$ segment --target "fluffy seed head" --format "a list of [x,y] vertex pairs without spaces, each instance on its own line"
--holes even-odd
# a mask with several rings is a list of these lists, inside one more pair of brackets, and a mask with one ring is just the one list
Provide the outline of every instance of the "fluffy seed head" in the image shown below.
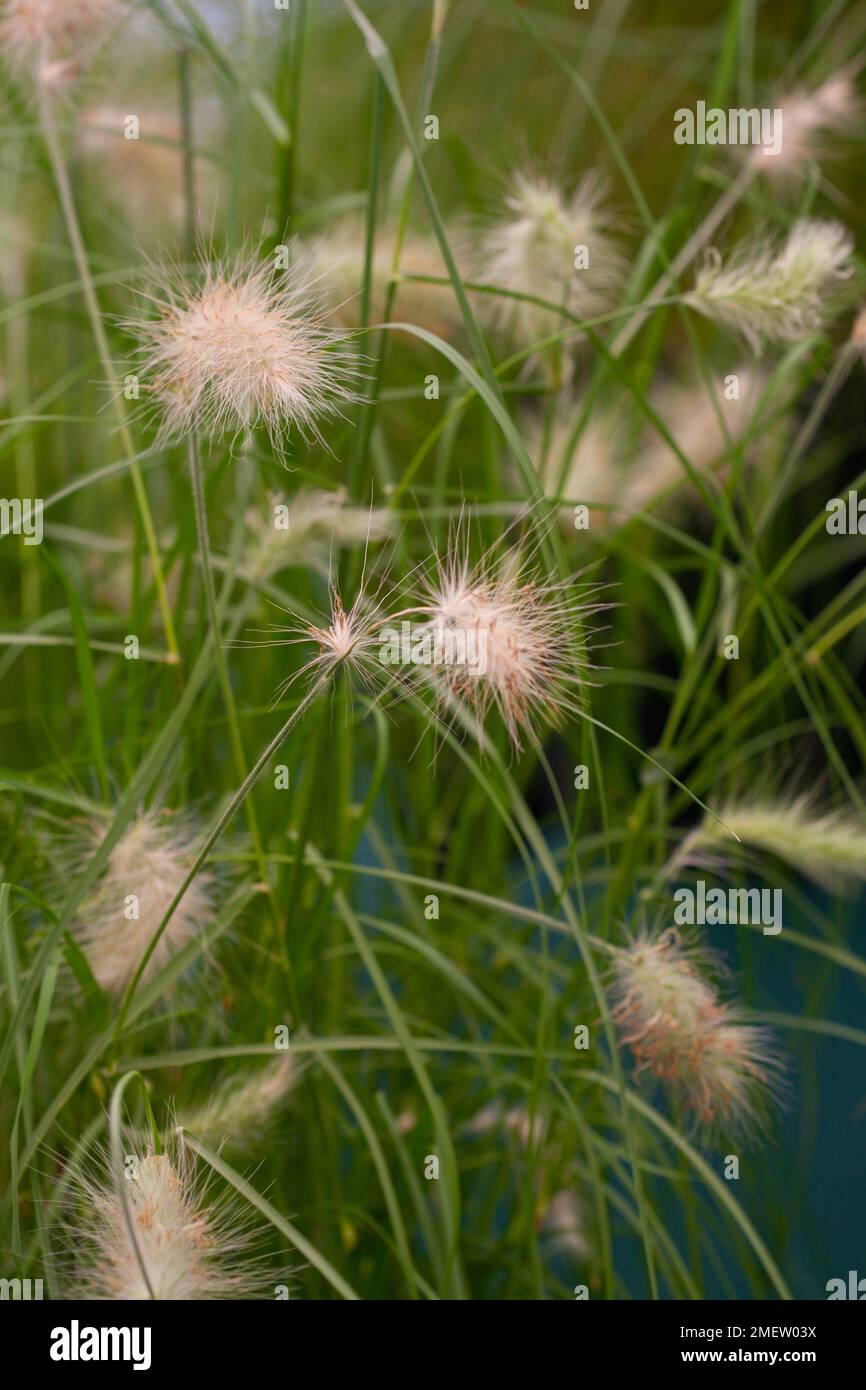
[[814,795],[805,794],[795,797],[764,797],[731,801],[720,806],[718,813],[722,826],[709,815],[684,843],[675,863],[705,864],[712,869],[724,868],[728,858],[731,839],[728,830],[733,831],[750,851],[773,854],[797,872],[835,893],[850,894],[866,881],[866,829],[852,810],[840,809],[822,810],[816,807]]
[[[612,216],[603,206],[604,186],[596,174],[588,172],[570,197],[549,180],[518,173],[514,180],[514,193],[505,199],[509,214],[485,235],[478,256],[477,279],[541,299],[586,318],[605,310],[622,278],[624,260],[611,233]],[[525,346],[552,334],[564,326],[558,313],[530,303],[485,296],[485,305],[501,327]],[[589,264],[579,269],[575,265],[578,247],[585,247]]]
[[[625,446],[625,431],[612,413],[594,411],[581,423],[581,404],[567,395],[559,403],[548,438],[542,416],[534,415],[527,421],[524,432],[527,449],[548,495],[559,494],[571,504],[586,504],[589,508],[590,530],[593,534],[613,523],[611,509],[620,498],[622,483],[620,462]],[[563,528],[574,534],[572,506],[564,506],[561,515]]]
[[[111,851],[102,880],[80,908],[75,931],[97,981],[108,992],[117,993],[127,987],[194,859],[194,837],[190,830],[168,816],[149,811],[134,818]],[[144,972],[144,980],[149,978],[211,920],[213,877],[203,870],[195,877],[171,917]],[[94,832],[97,843],[104,832]]]
[[[358,326],[365,269],[365,227],[362,220],[353,217],[344,220],[326,234],[309,244],[307,258],[311,274],[328,292],[328,296],[335,306],[333,313],[338,322],[348,327]],[[446,338],[452,336],[460,320],[459,308],[450,287],[406,280],[400,283],[394,303],[393,317],[416,323]],[[421,275],[443,279],[447,273],[438,245],[433,239],[417,232],[409,232],[402,243],[399,264],[399,276]],[[380,321],[384,315],[386,289],[392,274],[396,241],[395,232],[387,227],[377,233],[371,266],[372,290],[370,322]]]
[[320,626],[301,621],[290,627],[281,626],[275,629],[274,645],[290,646],[314,644],[314,653],[300,668],[281,683],[275,694],[275,703],[282,699],[298,680],[306,681],[310,687],[325,683],[341,670],[358,679],[363,686],[375,692],[389,682],[388,672],[378,660],[381,643],[379,633],[383,618],[377,605],[362,588],[349,610],[345,609],[339,591],[332,585],[327,621]]
[[323,322],[302,270],[279,270],[270,264],[243,259],[207,265],[198,284],[167,274],[153,298],[156,314],[127,323],[138,339],[142,383],[159,404],[162,416],[162,438],[171,441],[197,429],[209,435],[236,435],[264,425],[277,447],[280,434],[293,425],[306,438],[319,438],[318,419],[338,414],[341,404],[357,398],[352,384],[357,378],[357,358]]
[[824,137],[828,134],[844,131],[855,123],[862,114],[862,105],[856,88],[849,73],[841,70],[811,92],[801,88],[790,93],[780,104],[781,120],[781,146],[777,155],[765,156],[761,147],[755,148],[750,160],[758,172],[774,177],[793,178],[804,176],[810,163],[825,157],[827,149]]
[[76,58],[85,45],[99,41],[121,14],[121,0],[6,0],[0,19],[0,47],[12,64],[41,69]]
[[228,1142],[231,1147],[236,1148],[260,1138],[275,1114],[297,1083],[303,1070],[287,1053],[257,1069],[249,1078],[234,1076],[227,1078],[213,1094],[205,1107],[179,1116],[182,1126],[206,1142]]
[[772,1036],[763,1028],[745,1021],[737,1005],[722,1001],[717,989],[707,976],[713,962],[709,954],[685,945],[674,928],[658,934],[642,933],[629,947],[618,951],[614,959],[612,984],[613,1014],[623,1044],[631,1048],[639,1070],[645,1068],[666,1085],[673,1101],[703,1126],[737,1133],[763,1116],[780,1079],[781,1063],[774,1053]]
[[717,252],[712,252],[697,276],[694,289],[685,296],[686,302],[710,319],[743,334],[757,354],[765,343],[790,344],[823,327],[829,320],[836,291],[852,274],[853,237],[840,223],[814,219],[798,219],[781,247],[762,240],[738,249],[725,263]]
[[365,508],[349,505],[344,490],[329,492],[323,490],[301,489],[286,503],[274,494],[270,495],[267,508],[250,508],[246,516],[249,540],[244,563],[244,574],[255,579],[273,575],[290,566],[314,569],[325,576],[329,575],[332,555],[340,549],[358,547],[379,542],[391,534],[394,526],[392,512],[383,508]]
[[556,721],[574,702],[574,696],[588,662],[585,617],[599,605],[581,604],[561,586],[538,580],[514,553],[505,556],[495,570],[483,562],[473,570],[464,554],[453,548],[437,565],[435,572],[428,580],[426,602],[420,610],[429,615],[430,630],[439,635],[442,659],[433,669],[434,683],[446,712],[462,699],[482,722],[492,706],[499,710],[515,748],[521,748],[521,732],[532,733],[538,720]]
[[[739,390],[738,398],[729,399],[714,389],[715,406],[706,384],[687,385],[668,383],[655,393],[653,403],[660,417],[682,452],[699,474],[716,476],[723,472],[731,450],[741,442],[753,424],[767,381],[766,375],[742,364],[735,369]],[[646,445],[638,450],[628,481],[625,497],[627,514],[642,510],[661,494],[676,489],[678,501],[682,498],[682,487],[688,480],[679,456],[654,430]],[[768,429],[758,431],[762,445],[767,443]]]
[[364,601],[358,601],[346,612],[339,594],[334,591],[329,622],[324,626],[309,626],[308,633],[319,646],[319,655],[313,659],[313,663],[325,669],[333,669],[343,663],[362,672],[378,650],[379,640],[376,631],[378,625],[377,616]]
[[206,1185],[198,1176],[192,1159],[177,1142],[169,1152],[157,1154],[151,1149],[130,1153],[123,1180],[132,1225],[131,1233],[116,1186],[110,1177],[83,1180],[86,1212],[80,1229],[76,1231],[76,1297],[97,1301],[171,1300],[175,1301],[232,1300],[263,1296],[263,1277],[243,1256],[250,1244],[250,1232],[230,1205],[210,1201]]

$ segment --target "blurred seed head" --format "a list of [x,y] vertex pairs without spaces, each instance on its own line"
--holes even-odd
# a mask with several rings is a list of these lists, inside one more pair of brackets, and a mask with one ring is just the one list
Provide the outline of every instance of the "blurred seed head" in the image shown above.
[[12,67],[29,71],[46,87],[61,86],[80,64],[87,50],[103,40],[123,14],[122,0],[5,0],[0,17],[0,49]]
[[711,252],[696,278],[694,289],[685,295],[685,302],[718,324],[742,334],[757,354],[765,344],[792,344],[825,327],[832,314],[837,291],[852,274],[853,238],[840,223],[815,219],[798,219],[781,246],[762,238],[735,249],[726,262],[717,252]]
[[578,1259],[585,1259],[590,1255],[590,1248],[585,1234],[586,1216],[581,1201],[572,1189],[564,1188],[553,1194],[539,1216],[539,1228],[546,1238],[550,1252],[561,1252]]
[[779,1090],[783,1068],[768,1030],[747,1021],[739,1005],[723,1001],[708,975],[715,962],[708,952],[686,944],[673,928],[659,933],[642,932],[627,948],[617,950],[612,969],[613,1016],[623,1045],[631,1049],[639,1070],[646,1069],[665,1085],[674,1103],[703,1127],[738,1134],[761,1121]]
[[530,456],[548,495],[559,494],[572,505],[564,506],[560,515],[563,530],[574,535],[573,504],[586,504],[589,508],[590,532],[596,533],[615,524],[611,508],[620,500],[623,482],[621,464],[627,440],[621,420],[606,410],[593,410],[581,424],[581,403],[567,393],[560,398],[549,434],[543,417],[537,413],[528,417],[524,426],[524,438]]
[[[153,108],[135,109],[140,125],[139,139],[125,139],[124,124],[128,117],[127,109],[109,104],[97,104],[82,112],[79,124],[80,149],[91,167],[101,175],[99,190],[121,206],[129,223],[139,234],[168,225],[179,229],[185,220],[184,163],[180,122],[167,111]],[[210,206],[214,193],[211,180],[207,184],[207,199],[203,197],[210,166],[205,159],[194,161],[196,206],[206,200]],[[212,127],[216,117],[209,111],[207,124]]]
[[[306,257],[312,279],[320,285],[334,307],[332,314],[338,323],[353,328],[359,325],[362,299],[361,294],[365,274],[366,230],[363,219],[351,217],[340,222],[325,235],[307,243]],[[402,280],[395,296],[392,319],[413,322],[445,338],[453,336],[461,321],[459,306],[450,287]],[[443,278],[448,274],[438,246],[434,238],[410,230],[400,246],[399,276],[420,275]],[[392,227],[377,229],[372,260],[372,293],[369,320],[373,323],[383,320],[386,304],[386,290],[392,274],[397,235]]]
[[[730,451],[741,443],[751,426],[768,381],[767,375],[746,365],[740,365],[732,372],[738,379],[739,395],[729,400],[721,390],[714,387],[715,405],[706,383],[682,384],[671,380],[654,393],[653,405],[670,434],[695,471],[705,476],[724,476],[728,466]],[[685,469],[676,452],[655,430],[650,430],[646,443],[637,450],[625,492],[625,508],[627,515],[644,509],[663,493],[674,492],[676,501],[695,500]],[[761,429],[761,444],[766,446],[768,430]],[[752,446],[747,455],[748,461],[754,460],[756,450]],[[780,430],[773,429],[773,438],[779,438]]]
[[288,525],[281,529],[275,525],[276,508],[283,501],[275,494],[270,494],[266,508],[250,508],[246,514],[248,539],[243,568],[248,578],[259,579],[271,576],[289,567],[311,568],[327,577],[331,570],[331,562],[334,552],[381,542],[393,533],[394,525],[393,515],[387,508],[366,508],[349,505],[344,489],[333,491],[301,489],[288,501]]
[[319,420],[340,414],[341,406],[358,398],[355,388],[358,378],[357,357],[343,339],[326,327],[302,268],[281,270],[248,257],[206,264],[197,280],[164,270],[151,298],[153,313],[126,324],[136,337],[143,385],[158,403],[164,441],[177,440],[197,429],[210,436],[238,435],[262,425],[278,449],[284,432],[294,426],[305,439],[320,439]]
[[537,1111],[531,1118],[527,1104],[520,1102],[507,1110],[501,1098],[496,1098],[488,1102],[461,1127],[461,1132],[471,1137],[502,1131],[514,1136],[524,1150],[530,1145],[537,1148],[542,1146],[548,1131],[548,1122],[546,1117]]
[[[133,819],[111,851],[101,881],[80,908],[74,931],[100,987],[116,995],[130,983],[151,941],[194,860],[195,837],[189,825],[169,815],[148,811]],[[194,878],[174,912],[153,953],[143,976],[146,981],[158,972],[176,952],[207,926],[212,916],[213,876],[203,870]],[[96,844],[103,838],[103,830],[93,831]]]
[[791,179],[804,177],[810,164],[825,158],[828,153],[827,135],[837,134],[852,128],[862,118],[862,104],[850,72],[842,70],[811,91],[799,87],[783,99],[778,108],[781,112],[781,147],[777,155],[767,158],[759,147],[751,154],[751,161],[757,172],[776,178]]
[[[550,180],[520,172],[513,178],[513,191],[506,199],[507,214],[484,235],[478,252],[475,279],[550,302],[555,307],[551,309],[502,297],[484,296],[484,306],[499,327],[525,347],[568,326],[556,309],[560,307],[581,317],[592,317],[609,307],[613,295],[622,283],[625,261],[613,235],[614,217],[604,206],[604,184],[596,173],[585,174],[573,195],[567,194]],[[586,247],[590,264],[581,270],[575,267],[576,247]]]
[[862,355],[866,362],[866,305],[859,310],[856,317],[851,331],[850,342],[851,346]]
[[718,813],[722,826],[712,816],[706,816],[700,826],[686,838],[675,860],[677,866],[687,863],[705,865],[715,871],[723,870],[730,864],[732,830],[749,851],[775,855],[798,873],[837,894],[853,894],[866,880],[866,828],[853,809],[820,809],[813,794],[806,793],[792,797],[755,797],[728,801],[720,806]]
[[259,1066],[251,1076],[233,1075],[227,1078],[212,1094],[206,1106],[179,1115],[181,1126],[206,1142],[226,1143],[233,1148],[239,1148],[260,1139],[300,1079],[303,1069],[290,1054],[281,1054],[264,1066]]

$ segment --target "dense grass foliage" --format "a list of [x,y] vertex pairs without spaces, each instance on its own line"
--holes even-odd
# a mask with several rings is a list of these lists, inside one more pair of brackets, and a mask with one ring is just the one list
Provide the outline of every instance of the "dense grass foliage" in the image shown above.
[[[862,1087],[866,859],[863,533],[828,526],[827,502],[864,486],[860,81],[866,12],[860,4],[593,0],[585,11],[555,0],[164,1],[48,7],[5,0],[0,176],[0,465],[6,530],[0,542],[0,955],[2,1276],[44,1278],[49,1297],[472,1299],[817,1297],[859,1257],[836,1197]],[[676,142],[676,111],[782,108],[783,147]],[[387,621],[485,636],[487,668],[381,661]],[[687,907],[716,891],[725,911],[690,922]],[[39,537],[12,509],[41,498]]]

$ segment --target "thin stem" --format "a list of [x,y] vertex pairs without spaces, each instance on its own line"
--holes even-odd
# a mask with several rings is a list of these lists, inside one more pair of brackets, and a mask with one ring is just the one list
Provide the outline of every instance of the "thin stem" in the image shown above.
[[[204,490],[197,437],[194,431],[189,436],[188,446],[191,481],[194,501],[198,544],[208,618],[214,644],[216,666],[228,723],[233,760],[238,777],[243,779],[246,773],[247,763],[222,641],[210,550]],[[262,882],[269,885],[269,876],[253,802],[244,807]]]
[[166,589],[160,553],[143,478],[135,458],[135,450],[128,424],[93,281],[49,97],[40,88],[39,105],[41,127],[49,157],[66,226],[81,282],[81,286],[103,370],[106,376],[125,454],[131,459],[130,473],[151,562],[168,648],[175,662],[179,664],[180,657],[171,610]]
[[817,395],[791,449],[778,473],[772,492],[765,504],[757,523],[757,531],[763,530],[778,507],[786,488],[805,453],[814,438],[819,425],[831,403],[848,376],[856,360],[850,344],[846,344],[839,353]]
[[192,865],[167,909],[143,956],[138,968],[125,993],[118,1015],[115,1038],[120,1039],[131,1000],[160,939],[179,904],[218,840],[271,758],[306,712],[337,669],[333,667],[319,677],[310,688],[304,698],[263,751],[225,808],[216,819]]

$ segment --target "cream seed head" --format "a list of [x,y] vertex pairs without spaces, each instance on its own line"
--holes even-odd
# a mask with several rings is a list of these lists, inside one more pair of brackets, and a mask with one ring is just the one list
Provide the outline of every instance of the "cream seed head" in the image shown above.
[[[199,1176],[193,1159],[178,1141],[165,1153],[155,1153],[151,1147],[130,1151],[123,1177],[82,1178],[84,1215],[74,1232],[75,1296],[95,1301],[200,1300],[236,1300],[265,1295],[266,1280],[248,1253],[251,1242],[250,1230],[231,1204],[210,1199],[206,1181]],[[122,1181],[130,1219],[129,1224],[117,1186]]]
[[327,620],[320,625],[300,622],[290,627],[274,628],[273,645],[293,646],[314,644],[314,653],[300,668],[281,683],[275,694],[275,703],[282,699],[298,680],[305,681],[310,688],[325,684],[341,671],[358,679],[363,686],[375,693],[393,678],[379,660],[381,644],[380,629],[384,619],[377,604],[370,598],[362,587],[350,608],[346,610],[338,589],[332,585]]
[[765,344],[795,343],[826,325],[832,314],[837,290],[852,274],[853,238],[839,222],[799,218],[781,246],[762,238],[735,250],[727,262],[716,252],[712,252],[697,275],[694,289],[685,295],[685,302],[716,323],[742,334],[757,354]]
[[84,50],[101,41],[122,15],[122,0],[5,0],[0,15],[0,48],[12,66],[30,69],[42,80],[56,81],[69,64],[77,64]]
[[[363,219],[351,216],[339,223],[325,235],[310,241],[306,249],[306,259],[311,275],[327,292],[334,318],[346,327],[356,327],[360,320],[361,294],[365,271],[366,231]],[[451,287],[401,279],[395,298],[392,318],[416,323],[446,338],[452,336],[461,320],[459,308]],[[409,230],[400,246],[399,277],[414,275],[447,278],[447,272],[438,244],[429,236]],[[393,271],[397,235],[392,227],[377,229],[372,261],[372,296],[369,319],[372,323],[384,317],[386,290]]]
[[571,1188],[563,1188],[553,1194],[539,1215],[539,1228],[546,1238],[549,1250],[563,1252],[577,1259],[585,1259],[590,1255],[590,1249],[586,1234],[586,1214],[579,1198]]
[[[189,827],[169,816],[150,811],[140,814],[131,822],[109,854],[107,865],[99,884],[80,907],[74,931],[99,985],[109,993],[119,993],[131,982],[165,914],[181,886],[194,859],[195,838]],[[145,981],[157,973],[177,951],[206,927],[212,917],[213,877],[204,870],[193,879],[162,934],[144,972]],[[97,831],[97,843],[104,832]]]
[[842,70],[811,91],[799,87],[783,99],[777,108],[781,114],[781,141],[778,154],[766,156],[760,146],[751,155],[751,163],[757,172],[772,177],[790,178],[805,177],[810,165],[825,158],[828,152],[826,136],[844,132],[852,127],[862,115],[862,103],[850,73]]
[[341,550],[379,543],[391,535],[394,529],[393,514],[386,508],[364,508],[349,504],[344,490],[299,489],[287,502],[275,494],[270,494],[267,507],[250,508],[247,513],[248,546],[243,565],[244,573],[254,580],[277,574],[290,566],[311,568],[327,577],[335,553]]
[[812,793],[796,796],[770,796],[732,799],[720,805],[718,812],[720,822],[709,815],[685,840],[673,863],[678,866],[685,863],[706,865],[716,871],[723,870],[730,859],[731,831],[737,836],[748,853],[771,854],[789,865],[793,871],[838,894],[851,895],[866,881],[866,828],[852,808],[821,809]]
[[142,386],[156,400],[162,420],[161,438],[166,441],[182,438],[197,429],[210,436],[241,434],[260,426],[265,428],[277,448],[285,431],[294,426],[305,439],[320,439],[319,421],[339,414],[342,405],[357,399],[358,357],[344,339],[326,327],[302,268],[282,270],[270,263],[241,259],[207,264],[197,282],[166,273],[151,299],[154,313],[126,324],[137,337]]
[[498,709],[514,746],[519,749],[523,733],[532,736],[539,721],[556,722],[566,710],[575,708],[577,692],[588,666],[586,617],[600,605],[580,602],[565,587],[540,580],[514,552],[503,557],[495,568],[484,562],[471,569],[465,554],[453,547],[426,582],[426,596],[418,611],[427,615],[434,656],[431,675],[444,714],[453,711],[454,703],[464,702],[481,722],[492,708]]
[[[524,432],[527,449],[548,496],[561,495],[569,504],[585,504],[589,509],[590,535],[614,523],[613,509],[621,497],[623,483],[621,465],[627,440],[620,421],[607,411],[595,409],[581,422],[581,403],[566,394],[559,403],[549,433],[541,416],[535,414],[527,421]],[[561,518],[563,529],[574,534],[573,505],[562,507]]]
[[284,1054],[257,1068],[248,1076],[237,1074],[230,1076],[215,1090],[205,1107],[179,1116],[183,1127],[206,1142],[227,1143],[233,1148],[241,1147],[261,1137],[298,1082],[304,1067],[288,1054]]
[[513,193],[506,198],[507,215],[486,233],[478,253],[477,280],[550,302],[551,310],[528,302],[484,295],[484,305],[499,326],[525,347],[568,326],[557,309],[562,308],[581,317],[590,317],[605,310],[622,281],[625,262],[612,231],[614,219],[604,205],[604,185],[597,174],[587,173],[570,197],[548,179],[522,174],[515,175]]
[[748,1021],[738,1005],[723,1001],[710,976],[715,961],[707,952],[686,944],[673,928],[659,933],[644,932],[626,948],[617,950],[613,963],[611,990],[614,1017],[622,1045],[631,1048],[638,1070],[645,1069],[664,1084],[674,1104],[706,1128],[736,1134],[763,1119],[774,1096],[778,1092],[783,1069],[769,1031]]

